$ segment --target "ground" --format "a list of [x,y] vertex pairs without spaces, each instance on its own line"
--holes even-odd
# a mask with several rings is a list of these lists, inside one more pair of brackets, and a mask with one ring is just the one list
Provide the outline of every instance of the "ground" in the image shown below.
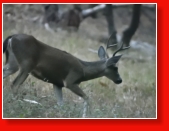
[[[156,55],[147,53],[139,49],[130,48],[128,51],[122,52],[123,56],[118,64],[121,77],[123,79],[123,83],[119,85],[114,84],[113,82],[105,77],[100,78],[81,83],[80,86],[90,99],[90,109],[88,117],[93,118],[156,118]],[[43,14],[43,9],[41,5],[3,5],[3,35],[4,39],[9,35],[17,33],[24,33],[33,35],[39,40],[51,46],[64,50],[85,61],[92,61],[99,60],[97,54],[90,50],[97,51],[100,45],[106,46],[99,41],[100,38],[108,36],[107,24],[101,12],[97,19],[89,18],[85,19],[81,24],[78,32],[59,31],[54,33],[48,31],[38,22],[33,22],[32,19]],[[18,93],[18,98],[14,99],[10,90],[10,86],[17,74],[10,76],[3,81],[3,117],[6,118],[77,118],[82,117],[83,100],[74,94],[69,90],[65,88],[63,89],[64,105],[60,107],[56,105],[57,100],[53,92],[52,84],[45,83],[31,76],[28,77],[21,87]],[[156,46],[156,20],[154,12],[150,11],[151,19],[142,13],[139,27],[132,39],[137,41],[146,42],[155,48]],[[131,18],[131,9],[123,8],[118,8],[114,10],[115,19],[115,23],[119,36],[125,28],[129,25]],[[24,101],[24,99],[33,100],[41,104],[36,104]],[[108,52],[112,55],[112,50]],[[4,63],[5,61],[5,55],[4,57]]]

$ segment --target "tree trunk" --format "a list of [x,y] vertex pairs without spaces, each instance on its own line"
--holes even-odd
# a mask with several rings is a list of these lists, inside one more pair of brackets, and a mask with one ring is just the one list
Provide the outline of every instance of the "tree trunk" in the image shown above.
[[110,41],[111,41],[111,45],[112,44],[118,43],[117,42],[116,34],[117,32],[114,25],[113,10],[113,6],[111,4],[107,4],[104,10],[107,23],[108,23],[108,32],[110,36],[112,33],[112,37]]
[[133,12],[132,19],[130,25],[123,33],[123,35],[122,40],[126,46],[129,46],[130,41],[132,37],[136,31],[139,25],[140,17],[141,8],[141,4],[134,4],[133,7]]

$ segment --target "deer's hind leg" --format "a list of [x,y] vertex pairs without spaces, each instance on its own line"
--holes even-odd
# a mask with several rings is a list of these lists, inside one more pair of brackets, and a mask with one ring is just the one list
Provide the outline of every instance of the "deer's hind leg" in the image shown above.
[[18,64],[14,55],[11,50],[10,48],[7,54],[6,52],[7,61],[6,64],[3,68],[3,79],[7,77],[12,74],[13,74],[17,71],[19,70]]
[[16,73],[14,72],[18,71],[19,68],[18,68],[17,64],[14,63],[11,65],[8,64],[3,67],[3,79],[4,79],[10,75]]
[[18,91],[18,89],[23,82],[25,81],[29,74],[28,73],[30,72],[27,72],[22,69],[21,69],[18,75],[13,82],[13,83],[11,87],[14,94],[15,96]]
[[30,63],[32,62],[26,61],[21,61],[23,62],[19,64],[20,70],[18,75],[13,82],[12,86],[11,87],[15,96],[16,92],[17,94],[18,89],[23,82],[25,81],[29,74],[33,69],[34,68],[33,64]]

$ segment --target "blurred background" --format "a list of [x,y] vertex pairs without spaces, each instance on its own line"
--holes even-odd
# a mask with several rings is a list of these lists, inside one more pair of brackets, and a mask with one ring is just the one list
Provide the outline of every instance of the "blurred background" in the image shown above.
[[[54,4],[3,4],[3,39],[13,34],[23,33],[32,35],[39,40],[53,47],[64,50],[85,61],[94,61],[99,60],[97,53],[98,50],[101,45],[105,47],[108,39],[111,34],[112,36],[109,44],[124,42],[125,46],[130,46],[132,47],[128,50],[119,53],[124,54],[121,60],[118,62],[119,72],[123,80],[123,84],[117,85],[105,77],[103,77],[81,83],[80,86],[89,98],[91,107],[89,117],[94,118],[156,118],[156,5],[152,4],[107,4],[109,5],[101,4]],[[63,88],[64,106],[60,108],[56,105],[57,100],[54,95],[52,85],[39,80],[31,76],[28,77],[21,87],[18,93],[18,100],[13,100],[10,86],[17,74],[17,73],[3,80],[3,118],[78,118],[82,116],[83,100],[67,89]],[[108,50],[110,57],[118,47],[119,47],[119,43],[118,46]],[[25,101],[25,99],[35,101],[38,103],[31,103],[31,101]],[[5,65],[5,56],[3,61]]]

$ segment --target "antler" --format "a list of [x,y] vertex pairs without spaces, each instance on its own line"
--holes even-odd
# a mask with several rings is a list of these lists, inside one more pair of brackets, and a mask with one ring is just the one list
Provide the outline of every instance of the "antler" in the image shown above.
[[109,57],[107,51],[108,48],[116,46],[118,44],[109,45],[109,42],[111,38],[113,35],[113,33],[112,33],[109,38],[107,42],[106,49],[106,54],[108,59]]
[[[107,51],[108,48],[116,46],[118,44],[109,45],[109,42],[111,38],[113,35],[114,34],[111,34],[107,42],[106,49],[106,55],[108,59],[109,57]],[[122,42],[121,46],[118,50],[114,52],[113,57],[114,57],[117,52],[130,48],[130,46],[123,48],[123,46],[124,42]]]
[[113,57],[114,57],[117,52],[130,48],[130,46],[123,48],[122,49],[124,42],[122,42],[121,46],[118,50],[114,52]]

